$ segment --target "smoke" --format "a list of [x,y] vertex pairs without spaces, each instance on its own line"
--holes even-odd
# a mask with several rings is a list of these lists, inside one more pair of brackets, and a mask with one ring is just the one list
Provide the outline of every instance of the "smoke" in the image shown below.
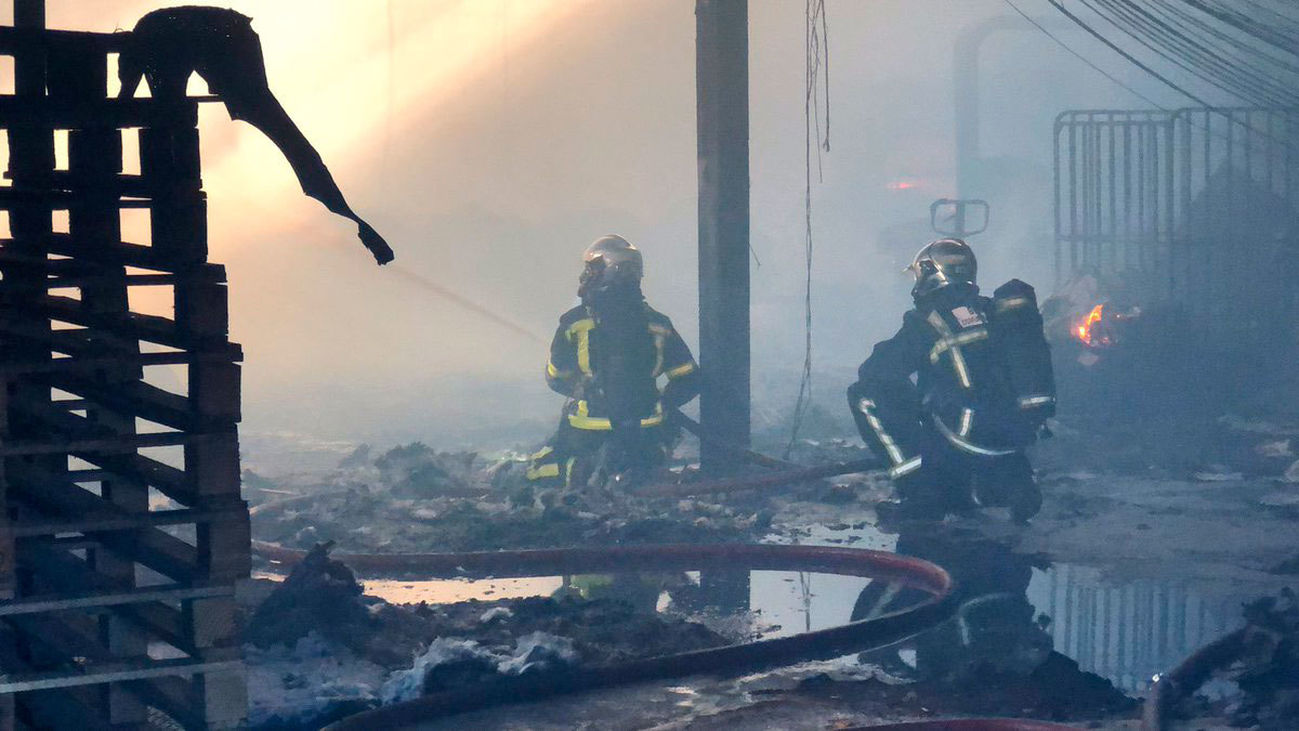
[[[272,88],[333,170],[350,203],[392,243],[398,262],[378,269],[347,226],[301,195],[291,173],[270,144],[211,104],[202,113],[206,189],[210,197],[211,255],[230,271],[232,337],[245,345],[245,429],[290,429],[358,439],[464,437],[547,428],[560,406],[541,381],[546,345],[559,314],[573,304],[582,248],[600,234],[619,232],[645,251],[647,296],[697,348],[694,20],[692,0],[511,2],[231,0],[232,7],[251,16],[263,43]],[[964,29],[1005,11],[1000,1],[879,0],[826,3],[834,67],[835,148],[823,157],[824,182],[814,184],[817,251],[814,300],[818,399],[836,409],[844,384],[873,341],[891,334],[908,302],[909,283],[898,272],[928,235],[928,203],[954,192],[952,46]],[[752,244],[755,389],[761,406],[776,412],[792,407],[802,356],[803,17],[800,3],[750,3]],[[974,241],[988,286],[1019,275],[1049,290],[1051,121],[1062,108],[1134,106],[1134,100],[1028,27],[991,38],[981,52],[984,163],[975,178],[992,205],[992,228]],[[105,31],[126,27],[164,2],[48,0],[50,26]]]

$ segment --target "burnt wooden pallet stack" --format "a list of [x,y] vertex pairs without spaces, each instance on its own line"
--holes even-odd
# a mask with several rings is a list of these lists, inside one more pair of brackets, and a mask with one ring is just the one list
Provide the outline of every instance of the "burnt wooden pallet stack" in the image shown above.
[[[249,520],[240,492],[238,441],[241,349],[228,340],[225,270],[207,262],[205,193],[201,190],[196,98],[109,98],[110,56],[121,51],[128,35],[46,30],[41,0],[15,0],[15,26],[0,28],[0,73],[12,68],[14,94],[0,97],[0,125],[8,139],[8,172],[0,188],[0,215],[9,220],[0,248],[0,510],[0,728],[142,728],[160,712],[187,728],[237,727],[246,713],[246,691],[235,618],[234,584],[249,572]],[[132,312],[132,303],[146,287],[174,302],[174,317]],[[123,242],[123,211],[148,216],[147,241]],[[138,173],[124,174],[123,134],[138,135]]]

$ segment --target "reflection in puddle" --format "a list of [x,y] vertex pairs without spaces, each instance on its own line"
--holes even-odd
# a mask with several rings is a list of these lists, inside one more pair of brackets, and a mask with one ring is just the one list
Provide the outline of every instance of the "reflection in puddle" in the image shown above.
[[1205,595],[1190,588],[1183,582],[1140,580],[1117,583],[1103,581],[1097,569],[1060,564],[1043,571],[1036,569],[1027,594],[1037,610],[1053,618],[1049,628],[1056,650],[1075,659],[1081,668],[1108,678],[1124,691],[1139,692],[1147,689],[1153,676],[1174,666],[1193,651],[1243,624],[1240,604],[1250,597],[1227,595]]

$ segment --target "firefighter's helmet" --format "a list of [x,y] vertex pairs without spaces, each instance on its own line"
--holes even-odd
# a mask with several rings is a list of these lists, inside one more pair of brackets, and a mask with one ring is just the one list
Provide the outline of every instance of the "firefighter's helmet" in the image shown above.
[[972,250],[963,240],[952,238],[934,240],[922,247],[906,270],[915,277],[915,284],[912,290],[913,297],[918,299],[928,294],[951,284],[962,283],[975,284],[977,274],[977,262]]
[[643,274],[643,260],[640,251],[625,239],[617,235],[607,235],[598,239],[587,248],[583,256],[584,269],[580,278],[579,294],[583,295],[596,289],[638,286]]

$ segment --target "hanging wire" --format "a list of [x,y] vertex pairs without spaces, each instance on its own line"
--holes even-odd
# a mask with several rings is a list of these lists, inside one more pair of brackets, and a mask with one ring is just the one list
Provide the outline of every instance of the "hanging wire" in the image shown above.
[[1051,5],[1085,31],[1130,62],[1163,83],[1167,86],[1200,105],[1206,107],[1212,106],[1204,100],[1170,80],[1139,60],[1097,31],[1076,15],[1065,8],[1061,0],[1047,0]]
[[[805,224],[804,359],[797,398],[791,420],[790,436],[782,457],[788,459],[797,440],[802,423],[811,403],[812,375],[812,340],[813,322],[812,299],[812,276],[814,245],[812,215],[812,155],[816,156],[817,181],[822,182],[822,151],[828,152],[830,123],[829,100],[828,27],[823,0],[805,0],[805,91],[804,106],[805,128]],[[820,101],[824,99],[824,118],[822,119]]]
[[[1162,111],[1173,113],[1174,109],[1159,103],[1109,73],[1071,47],[1032,18],[1011,0],[1003,0],[1009,7],[1066,51],[1114,83]],[[1064,8],[1059,0],[1046,0],[1050,5],[1063,14],[1084,30],[1130,62],[1207,109],[1216,108],[1165,78],[1120,48],[1078,17]],[[1228,126],[1237,126],[1290,150],[1294,150],[1296,146],[1288,139],[1276,137],[1268,130],[1261,129],[1233,114],[1226,118]],[[1226,134],[1188,118],[1189,124],[1211,136],[1227,139],[1230,131]],[[1196,0],[1183,0],[1191,4]]]
[[1211,38],[1230,46],[1237,52],[1242,53],[1266,65],[1270,65],[1291,76],[1299,76],[1299,65],[1281,58],[1277,54],[1267,52],[1255,44],[1244,41],[1241,37],[1228,33],[1189,11],[1178,6],[1174,0],[1154,0],[1154,6],[1166,16],[1172,18],[1174,23],[1188,32],[1199,35],[1200,39]]
[[[1224,7],[1217,3],[1207,2],[1203,0],[1182,0],[1187,4],[1204,13],[1251,36],[1290,54],[1299,55],[1299,40],[1274,26],[1256,21],[1235,8]],[[1295,20],[1290,18],[1291,24]]]
[[1007,5],[1025,20],[1031,24],[1066,51],[1115,84],[1151,105],[1164,111],[1170,110],[1103,69],[1071,47],[1026,13],[1011,0],[1003,0]]
[[[1162,22],[1142,8],[1130,3],[1113,0],[1081,0],[1083,4],[1131,37],[1143,46],[1198,78],[1247,102],[1262,106],[1289,106],[1294,104],[1296,99],[1285,86],[1270,81],[1268,73],[1239,61],[1220,49],[1211,49]],[[1108,13],[1102,12],[1096,5],[1103,7]]]

